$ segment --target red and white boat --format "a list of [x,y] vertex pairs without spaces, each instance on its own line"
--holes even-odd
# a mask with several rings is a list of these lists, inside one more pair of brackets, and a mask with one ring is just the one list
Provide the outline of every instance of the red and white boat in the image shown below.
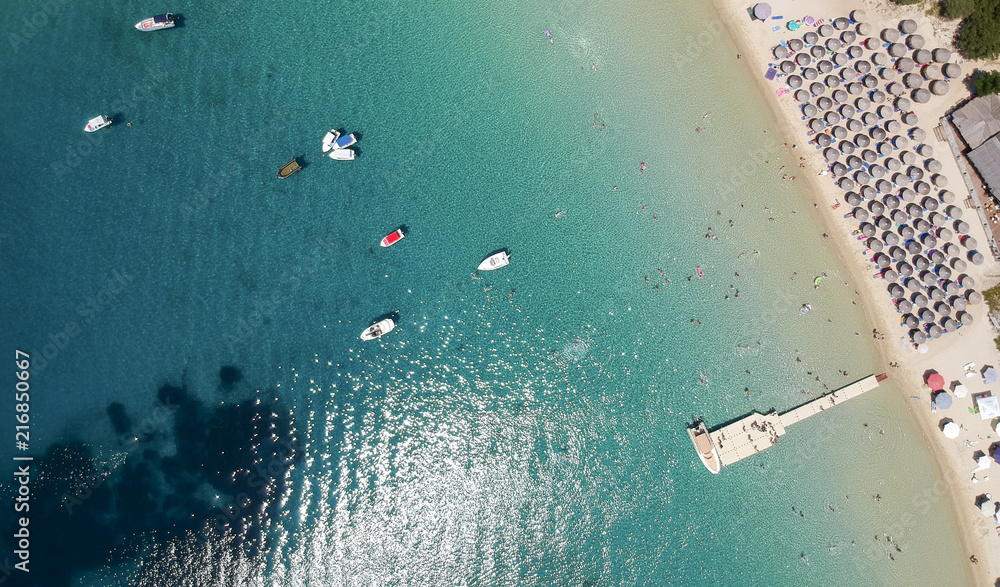
[[402,229],[398,229],[386,236],[381,240],[381,247],[388,247],[396,243],[405,237]]

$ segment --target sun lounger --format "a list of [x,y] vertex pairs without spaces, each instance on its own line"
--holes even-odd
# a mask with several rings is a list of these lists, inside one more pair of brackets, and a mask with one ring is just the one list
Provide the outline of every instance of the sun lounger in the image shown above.
[[779,25],[777,25],[772,28],[772,32],[776,32],[781,30],[782,27]]

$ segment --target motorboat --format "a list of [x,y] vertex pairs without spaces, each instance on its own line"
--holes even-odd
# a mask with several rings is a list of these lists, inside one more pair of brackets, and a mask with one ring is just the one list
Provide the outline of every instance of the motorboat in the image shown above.
[[297,172],[303,168],[297,163],[297,158],[293,158],[293,159],[280,168],[276,176],[280,179],[284,179]]
[[337,129],[331,129],[324,137],[322,147],[324,152],[337,149],[346,149],[357,142],[355,135],[349,133],[343,136]]
[[87,132],[95,132],[103,128],[111,125],[114,119],[101,115],[100,115],[88,121],[84,129]]
[[404,234],[402,229],[398,229],[388,235],[381,240],[381,247],[388,247],[394,244],[404,238]]
[[688,427],[688,433],[695,447],[699,457],[702,462],[709,471],[714,474],[718,474],[721,470],[721,461],[710,435],[704,423],[699,421],[693,425]]
[[395,325],[394,321],[390,318],[387,318],[376,323],[370,326],[363,331],[360,336],[361,340],[368,341],[376,339],[389,332],[394,329]]
[[330,151],[328,155],[331,159],[338,160],[355,160],[355,152],[350,149],[335,149]]
[[146,32],[175,27],[176,19],[171,13],[166,13],[144,19],[136,24],[135,28],[140,31]]
[[495,270],[507,266],[509,263],[509,254],[505,251],[500,251],[489,256],[480,263],[477,270],[486,271]]

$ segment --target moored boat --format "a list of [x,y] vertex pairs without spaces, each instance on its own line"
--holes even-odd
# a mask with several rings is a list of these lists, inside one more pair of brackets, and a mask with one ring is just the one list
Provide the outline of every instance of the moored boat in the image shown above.
[[337,129],[332,129],[324,136],[322,146],[323,152],[325,152],[336,149],[345,149],[357,142],[355,135],[349,133],[343,136]]
[[355,152],[350,149],[335,149],[330,151],[328,155],[331,159],[338,160],[354,160],[355,156]]
[[293,159],[281,167],[276,175],[280,179],[284,179],[297,172],[303,168],[297,163],[297,158],[293,158]]
[[714,474],[718,474],[721,470],[721,461],[710,435],[704,423],[700,421],[688,427],[687,431],[695,447],[699,457],[702,462],[709,471]]
[[381,240],[381,247],[388,247],[394,244],[405,237],[402,229],[398,229],[386,236]]
[[368,341],[376,339],[389,332],[394,329],[395,325],[394,321],[390,318],[387,318],[376,323],[370,326],[363,331],[360,336],[361,340]]
[[146,32],[170,28],[175,26],[176,20],[171,13],[166,13],[144,19],[136,24],[135,29]]
[[113,119],[100,114],[99,116],[95,117],[89,121],[84,128],[85,132],[94,132],[103,128],[112,125]]
[[477,270],[488,271],[495,270],[503,267],[509,265],[509,256],[507,252],[503,250],[489,256],[480,263]]

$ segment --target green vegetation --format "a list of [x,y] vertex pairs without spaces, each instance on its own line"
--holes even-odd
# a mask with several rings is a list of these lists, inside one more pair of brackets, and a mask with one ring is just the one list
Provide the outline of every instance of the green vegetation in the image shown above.
[[992,94],[1000,94],[1000,72],[996,71],[991,71],[983,74],[975,78],[974,84],[977,97]]
[[994,340],[997,350],[1000,350],[1000,336],[999,336],[994,339]]
[[918,4],[923,2],[923,0],[895,0],[896,3],[902,5],[909,5]]
[[963,20],[955,40],[955,44],[966,58],[973,59],[996,59],[1000,54],[1000,0],[973,0],[974,10]]
[[940,14],[943,18],[951,20],[956,19],[965,18],[971,15],[976,8],[977,0],[942,0],[940,3]]
[[983,295],[986,302],[990,307],[991,311],[996,312],[1000,312],[1000,284],[999,284],[983,292]]

